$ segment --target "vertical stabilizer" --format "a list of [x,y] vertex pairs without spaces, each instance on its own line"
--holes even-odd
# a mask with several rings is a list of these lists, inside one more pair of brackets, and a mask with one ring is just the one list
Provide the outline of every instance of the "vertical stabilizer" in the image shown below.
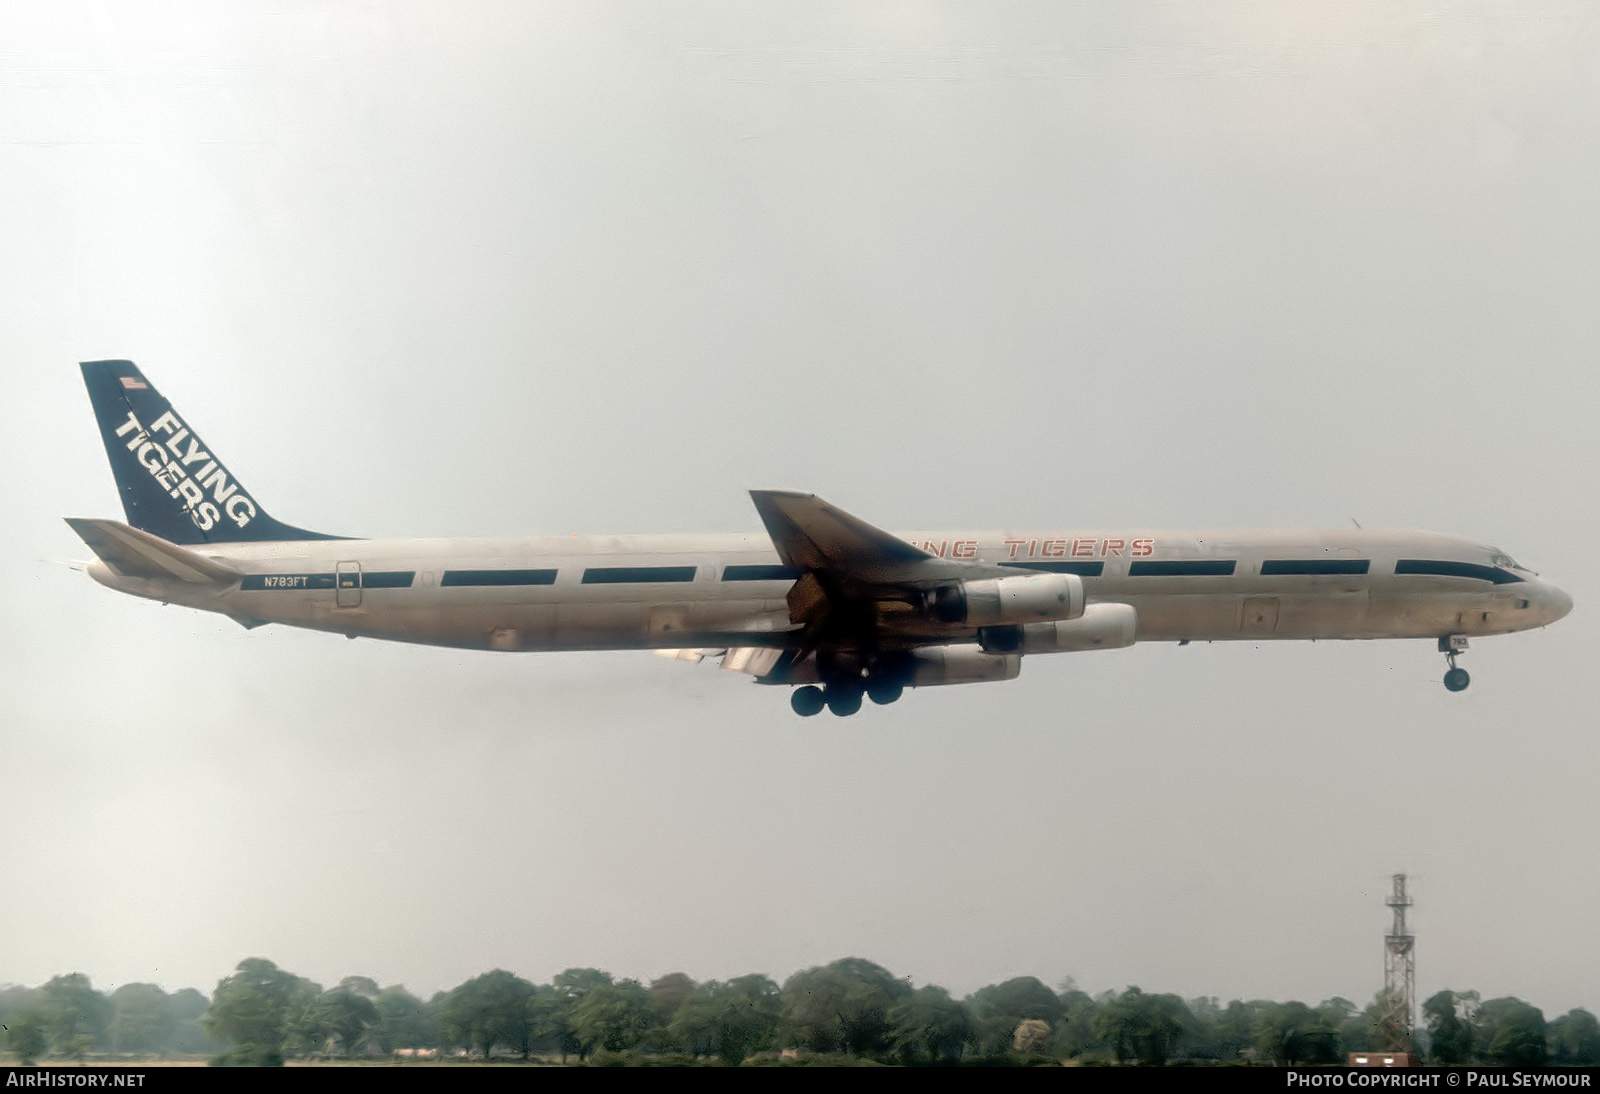
[[95,361],[80,365],[129,525],[173,543],[184,544],[340,538],[287,525],[271,517],[130,361]]

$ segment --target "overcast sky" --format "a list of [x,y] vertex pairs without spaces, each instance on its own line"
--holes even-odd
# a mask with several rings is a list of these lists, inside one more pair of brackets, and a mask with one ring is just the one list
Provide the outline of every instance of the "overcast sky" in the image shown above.
[[[1600,1010],[1595,573],[1600,244],[1600,13],[1587,1],[1506,2],[654,3],[0,3],[0,357],[10,392],[1,521],[0,981],[34,984],[79,969],[104,990],[137,980],[210,991],[243,957],[262,956],[326,984],[355,973],[429,994],[498,966],[537,981],[588,964],[624,977],[772,975],[855,954],[960,994],[1023,973],[1083,987],[1366,1003],[1381,986],[1388,875],[1411,874],[1419,999],[1446,987]],[[280,520],[360,536],[760,531],[747,488],[806,489],[889,529],[1394,525],[1462,534],[1504,547],[1574,594],[1575,614],[1548,630],[1474,643],[1471,690],[1449,695],[1431,642],[1168,645],[1028,659],[1017,682],[924,690],[851,719],[791,715],[784,690],[642,653],[510,655],[414,648],[234,622],[117,595],[53,561],[88,557],[61,516],[123,517],[75,363],[131,357]]]

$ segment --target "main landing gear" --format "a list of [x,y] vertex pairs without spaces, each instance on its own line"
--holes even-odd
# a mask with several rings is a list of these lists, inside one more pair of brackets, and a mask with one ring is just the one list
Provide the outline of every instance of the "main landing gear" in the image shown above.
[[864,695],[878,705],[887,705],[896,701],[903,695],[904,686],[900,681],[878,678],[870,678],[864,681],[847,680],[831,683],[824,687],[809,684],[798,688],[791,694],[791,706],[794,712],[803,717],[810,717],[820,713],[825,707],[834,715],[842,717],[855,714],[862,708]]
[[1452,692],[1464,691],[1470,684],[1470,676],[1467,671],[1456,666],[1456,657],[1468,648],[1468,637],[1459,635],[1449,635],[1438,638],[1438,650],[1445,654],[1449,667],[1443,679],[1445,687]]
[[815,685],[806,685],[796,689],[791,695],[791,706],[794,712],[803,717],[811,717],[821,712],[825,707],[838,716],[847,716],[858,712],[862,705],[863,693],[862,688],[845,685],[831,685],[825,688]]

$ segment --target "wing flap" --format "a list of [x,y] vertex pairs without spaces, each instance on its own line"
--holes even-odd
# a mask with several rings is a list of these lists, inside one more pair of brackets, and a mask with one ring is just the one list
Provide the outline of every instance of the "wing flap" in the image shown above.
[[716,648],[659,648],[652,651],[654,655],[670,659],[674,659],[697,665],[708,656],[715,656],[721,654],[723,650]]
[[758,677],[763,677],[770,673],[785,653],[783,649],[775,647],[737,647],[728,649],[722,659],[720,667],[722,670],[746,673]]

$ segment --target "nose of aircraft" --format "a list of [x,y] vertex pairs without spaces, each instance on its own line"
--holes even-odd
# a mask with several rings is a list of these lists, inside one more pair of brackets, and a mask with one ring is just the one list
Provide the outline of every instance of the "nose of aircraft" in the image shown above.
[[1573,606],[1572,596],[1553,584],[1546,584],[1541,598],[1547,623],[1551,623],[1559,620],[1569,614]]

